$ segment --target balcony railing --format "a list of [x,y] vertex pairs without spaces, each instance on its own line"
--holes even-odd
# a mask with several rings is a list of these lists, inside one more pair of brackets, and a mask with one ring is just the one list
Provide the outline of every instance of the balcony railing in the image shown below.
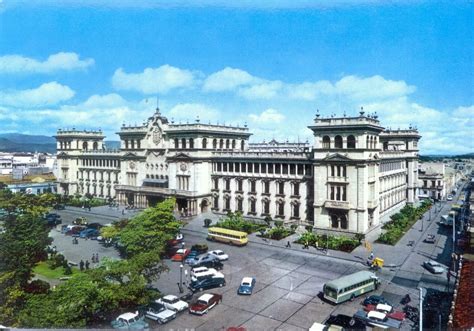
[[348,177],[336,176],[329,176],[327,181],[329,182],[342,183],[347,183],[349,182],[349,178]]
[[346,201],[342,201],[326,200],[325,204],[325,208],[340,209],[349,210],[351,206],[350,207],[350,203]]

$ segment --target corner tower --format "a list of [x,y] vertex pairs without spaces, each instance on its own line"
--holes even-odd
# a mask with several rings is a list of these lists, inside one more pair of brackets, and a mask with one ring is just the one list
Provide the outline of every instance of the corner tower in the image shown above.
[[366,233],[379,224],[378,201],[379,190],[378,177],[378,170],[380,162],[380,154],[381,149],[379,135],[384,129],[378,120],[376,115],[370,116],[361,111],[359,117],[338,117],[322,118],[318,113],[314,121],[314,125],[308,127],[313,131],[315,139],[313,151],[314,155],[313,163],[314,171],[314,228],[335,232]]

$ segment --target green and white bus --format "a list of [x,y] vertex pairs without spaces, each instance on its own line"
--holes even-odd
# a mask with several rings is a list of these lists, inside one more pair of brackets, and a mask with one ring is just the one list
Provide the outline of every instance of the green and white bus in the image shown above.
[[323,288],[324,298],[337,304],[349,300],[353,300],[357,296],[364,294],[377,288],[379,283],[377,276],[373,273],[368,271],[360,271],[326,283]]

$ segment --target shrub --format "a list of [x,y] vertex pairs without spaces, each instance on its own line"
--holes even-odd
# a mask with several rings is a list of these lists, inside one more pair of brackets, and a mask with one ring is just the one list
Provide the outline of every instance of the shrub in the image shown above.
[[48,292],[50,288],[50,286],[48,282],[41,280],[37,279],[32,281],[26,286],[25,291],[32,294],[43,294]]
[[290,229],[294,232],[295,232],[298,226],[295,224],[291,224]]
[[264,222],[269,226],[272,224],[270,223],[274,220],[269,216],[266,216],[264,219]]
[[346,252],[350,252],[359,245],[358,240],[353,238],[342,236],[333,236],[324,234],[322,235],[317,235],[312,232],[307,232],[301,235],[301,237],[295,242],[302,244],[306,243],[310,246],[317,247],[326,247],[329,249],[338,250]]
[[208,228],[212,224],[212,220],[210,219],[204,219],[204,227]]
[[216,227],[226,228],[233,230],[242,231],[250,234],[251,233],[259,231],[261,229],[266,228],[266,225],[257,224],[250,221],[244,220],[240,213],[232,214],[234,213],[229,213],[227,218],[223,220],[216,223]]
[[274,223],[276,227],[283,227],[284,222],[280,220],[276,221]]
[[309,225],[305,226],[306,231],[308,232],[312,232],[313,230],[313,226],[312,225]]

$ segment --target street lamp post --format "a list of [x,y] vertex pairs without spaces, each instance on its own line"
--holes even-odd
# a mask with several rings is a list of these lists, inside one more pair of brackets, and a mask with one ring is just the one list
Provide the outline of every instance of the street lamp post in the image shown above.
[[420,287],[419,290],[420,291],[419,298],[419,330],[422,331],[423,331],[423,288]]
[[184,292],[182,286],[183,282],[182,281],[182,277],[183,269],[184,267],[182,263],[180,266],[180,276],[179,289],[180,293],[183,293]]

